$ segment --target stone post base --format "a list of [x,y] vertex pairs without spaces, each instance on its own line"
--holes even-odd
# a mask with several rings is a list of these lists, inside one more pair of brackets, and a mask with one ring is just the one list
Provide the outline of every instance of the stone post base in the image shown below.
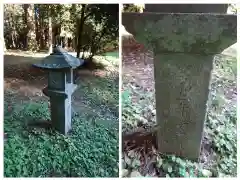
[[43,93],[47,96],[50,97],[50,107],[51,115],[52,127],[61,133],[65,135],[71,130],[72,112],[72,107],[71,103],[72,93],[76,90],[77,86],[74,84],[67,84],[66,87],[66,92],[62,91],[52,90],[47,87],[43,89]]
[[154,59],[154,69],[156,96],[157,122],[159,126],[158,133],[158,148],[161,153],[174,154],[196,160],[198,160],[205,117],[207,99],[208,99],[209,86],[214,56],[205,56],[186,54],[172,54],[166,54],[156,55]]

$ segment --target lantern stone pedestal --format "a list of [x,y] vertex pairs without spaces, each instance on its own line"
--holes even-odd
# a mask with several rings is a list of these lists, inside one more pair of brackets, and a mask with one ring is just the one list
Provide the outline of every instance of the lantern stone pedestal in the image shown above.
[[157,124],[158,124],[157,139],[158,150],[163,153],[169,154],[173,154],[194,160],[198,160],[201,144],[202,135],[206,113],[206,106],[208,98],[210,80],[213,64],[214,56],[236,42],[236,34],[237,30],[236,21],[236,15],[216,14],[184,13],[167,13],[146,12],[142,13],[122,13],[122,22],[128,32],[132,34],[138,41],[147,47],[153,49],[154,57],[154,72],[156,100]]
[[63,134],[67,134],[71,130],[72,112],[72,107],[71,103],[72,95],[78,86],[73,83],[73,69],[81,65],[84,62],[70,55],[60,47],[56,47],[53,49],[53,53],[46,57],[38,64],[32,65],[37,68],[41,68],[47,70],[49,75],[48,78],[48,86],[43,89],[43,93],[50,98],[50,103],[51,119],[52,127],[58,131]]

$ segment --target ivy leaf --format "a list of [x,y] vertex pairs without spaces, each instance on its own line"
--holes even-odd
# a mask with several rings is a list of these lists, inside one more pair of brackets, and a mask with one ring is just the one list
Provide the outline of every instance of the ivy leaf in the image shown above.
[[138,168],[141,164],[139,160],[135,158],[135,159],[132,160],[132,164],[131,164],[133,168]]
[[163,163],[163,160],[160,156],[157,160],[157,167],[160,168],[161,167]]
[[203,169],[202,172],[203,176],[206,177],[211,177],[212,176],[212,172],[206,169]]
[[172,166],[169,165],[168,169],[168,173],[172,173],[173,169],[172,170]]

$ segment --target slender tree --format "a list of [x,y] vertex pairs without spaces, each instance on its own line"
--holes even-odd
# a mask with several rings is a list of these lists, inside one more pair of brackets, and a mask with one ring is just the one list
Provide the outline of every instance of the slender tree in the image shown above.
[[51,18],[52,14],[52,9],[50,4],[48,8],[49,23],[49,31],[48,29],[49,33],[49,43],[48,41],[49,48],[49,52],[48,50],[49,54],[52,53],[52,43],[53,45],[52,38],[52,16]]
[[35,25],[35,18],[34,5],[32,4],[25,4],[23,5],[24,13],[24,20],[26,25],[25,30],[26,37],[25,44],[25,48],[31,50],[36,50],[37,46],[36,42]]

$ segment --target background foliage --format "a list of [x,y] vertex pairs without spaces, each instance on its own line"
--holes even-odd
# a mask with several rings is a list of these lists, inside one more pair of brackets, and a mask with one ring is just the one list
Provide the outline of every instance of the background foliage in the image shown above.
[[110,49],[117,49],[118,45],[119,13],[119,9],[118,4],[73,4],[69,5],[55,4],[4,4],[4,37],[6,49],[20,49],[37,51],[44,50],[51,50],[52,45],[59,44],[72,50],[77,51],[78,58],[83,51],[82,58],[90,53],[87,57],[91,59],[95,55],[109,50]]

